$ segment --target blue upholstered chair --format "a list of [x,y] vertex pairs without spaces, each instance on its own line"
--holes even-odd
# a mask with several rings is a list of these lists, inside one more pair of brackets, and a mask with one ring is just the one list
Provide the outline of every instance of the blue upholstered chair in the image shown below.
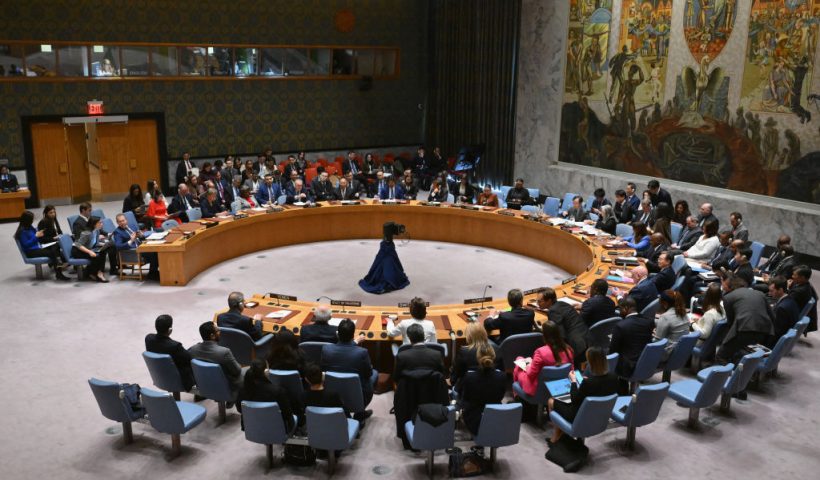
[[797,340],[796,331],[793,327],[787,333],[780,337],[769,355],[762,360],[758,366],[757,370],[759,378],[763,378],[767,374],[775,375],[780,361],[788,348],[790,343]]
[[113,233],[116,228],[117,228],[114,222],[111,218],[104,218],[103,221],[102,232],[106,234],[110,234]]
[[571,423],[561,416],[558,412],[554,410],[550,412],[550,418],[556,428],[560,428],[565,433],[574,438],[582,439],[596,435],[606,430],[613,407],[618,397],[615,393],[609,396],[593,397],[586,397],[583,402],[574,420]]
[[[277,199],[277,204],[280,205],[285,205],[287,201],[287,195],[280,195]],[[233,208],[233,203],[232,206]]]
[[77,268],[78,275],[77,276],[78,281],[84,279],[83,268],[91,264],[90,260],[77,258],[72,257],[72,251],[73,242],[72,237],[66,234],[63,234],[58,237],[58,244],[62,253],[68,264]]
[[805,316],[798,322],[792,327],[796,332],[796,336],[794,341],[790,342],[784,354],[787,356],[790,355],[792,350],[796,344],[800,336],[804,333],[808,326],[810,322],[809,316]]
[[593,213],[589,213],[588,215],[590,220],[596,222],[599,220],[600,216],[597,214]]
[[[756,372],[758,367],[764,356],[764,350],[755,350],[754,352],[744,355],[723,386],[720,407],[721,411],[727,412],[730,408],[732,396],[746,389],[747,386]],[[698,372],[697,378],[702,382],[705,381],[709,371],[714,367],[710,367]]]
[[359,422],[353,419],[348,419],[341,408],[307,407],[306,412],[306,420],[308,436],[308,444],[313,448],[328,451],[328,473],[332,474],[335,469],[336,456],[334,452],[349,449],[359,430]]
[[815,298],[810,298],[809,300],[802,310],[799,316],[799,318],[801,318],[808,317],[810,312],[814,306],[816,302]]
[[669,389],[669,396],[690,410],[688,424],[689,428],[695,428],[699,423],[700,408],[706,408],[714,404],[720,395],[725,384],[734,369],[734,364],[730,363],[726,365],[709,368],[703,381],[692,379],[683,380],[673,383]]
[[435,427],[423,421],[417,414],[414,421],[407,421],[404,426],[406,437],[413,449],[427,451],[426,466],[428,475],[432,476],[435,450],[452,448],[454,444],[455,418],[455,408],[452,406],[448,406],[448,421],[436,427]]
[[325,377],[324,388],[329,392],[336,392],[340,397],[345,408],[352,413],[358,413],[366,411],[365,410],[361,381],[359,374],[327,371]]
[[44,280],[44,275],[42,265],[46,264],[50,261],[49,257],[27,257],[19,241],[20,240],[15,239],[15,242],[25,264],[34,265],[37,280]]
[[630,392],[634,393],[639,383],[652,377],[657,371],[665,352],[665,348],[669,340],[664,338],[648,344],[644,348],[636,364],[632,374],[628,380],[630,384]]
[[145,416],[145,409],[133,410],[126,400],[120,397],[121,387],[119,383],[91,378],[88,382],[103,416],[110,420],[122,423],[123,439],[125,444],[133,443],[132,426],[132,422]]
[[711,360],[714,356],[718,345],[720,345],[728,332],[728,322],[724,319],[715,324],[709,337],[701,345],[697,345],[693,348],[692,355],[692,367],[695,371],[700,370],[703,360]]
[[126,218],[127,223],[131,230],[136,231],[140,230],[138,221],[135,214],[131,211],[127,211],[122,213]]
[[161,226],[161,230],[164,231],[168,231],[173,229],[180,225],[179,224],[176,220],[173,219],[169,219],[162,222]]
[[518,356],[531,357],[535,350],[543,345],[543,337],[541,333],[525,333],[521,334],[512,335],[503,340],[499,347],[500,353],[502,357],[505,370],[514,370],[514,361]]
[[633,230],[631,226],[627,224],[618,223],[616,226],[616,236],[623,238],[633,235]]
[[540,196],[540,190],[537,188],[527,188],[528,192],[530,196],[533,200],[536,203]]
[[561,209],[564,211],[568,210],[572,205],[573,198],[579,194],[573,193],[566,193],[563,198],[561,206]]
[[752,241],[750,248],[752,252],[751,259],[750,257],[749,262],[753,268],[757,268],[760,262],[765,245],[762,243],[756,241]]
[[644,307],[645,308],[641,311],[641,315],[645,317],[645,318],[654,319],[660,307],[659,299],[655,299]]
[[543,415],[550,395],[545,382],[567,378],[572,365],[568,363],[561,366],[553,366],[543,367],[539,373],[538,377],[536,390],[534,395],[530,395],[526,393],[518,382],[514,382],[512,386],[514,391],[521,399],[529,404],[537,405],[537,415],[536,422],[540,427],[543,423]]
[[671,222],[670,227],[671,239],[672,243],[678,243],[684,226],[676,222]]
[[206,418],[206,409],[199,405],[188,402],[175,401],[171,393],[157,391],[142,387],[141,392],[142,402],[146,410],[151,425],[159,432],[172,435],[172,457],[179,456],[181,446],[180,435],[189,431],[201,423]]
[[[265,445],[269,468],[273,467],[273,444],[285,444],[292,432],[288,432],[284,423],[279,406],[276,402],[262,402],[242,401],[242,414],[246,440],[256,443]],[[294,414],[294,430],[296,425],[296,418]]]
[[534,205],[523,205],[521,209],[522,211],[527,212],[531,214],[535,214],[536,215],[540,213],[538,207]]
[[446,198],[446,202],[451,203],[451,204],[455,203],[455,198],[453,194],[452,193],[448,193]]
[[74,224],[79,217],[79,216],[80,215],[77,214],[73,215],[69,215],[67,218],[68,227],[68,232],[73,232],[73,228]]
[[662,365],[663,369],[663,374],[662,381],[669,382],[671,378],[672,371],[683,368],[692,355],[692,352],[699,338],[700,333],[696,331],[682,336],[678,341],[666,362]]
[[195,208],[188,209],[186,212],[189,221],[194,221],[198,220],[202,218],[202,213],[200,208],[198,207],[193,207]]
[[271,369],[268,373],[268,377],[272,383],[281,387],[287,392],[289,398],[294,405],[303,405],[304,390],[304,386],[299,372],[295,370],[275,370]]
[[675,274],[678,275],[683,268],[687,265],[686,258],[681,254],[675,256],[672,262],[672,267]]
[[508,404],[489,404],[485,406],[477,434],[474,439],[475,444],[484,447],[490,447],[490,459],[491,465],[495,463],[497,448],[515,445],[519,442],[519,437],[523,408],[522,404],[510,403]]
[[170,355],[166,354],[159,354],[147,351],[142,354],[152,380],[153,384],[157,387],[173,393],[175,400],[180,400],[180,393],[184,388],[180,374]]
[[665,381],[658,384],[640,386],[633,395],[618,397],[611,413],[611,418],[618,423],[627,428],[627,437],[626,444],[628,448],[634,449],[635,438],[637,428],[653,423],[657,418],[662,405],[667,395],[670,385]]
[[226,402],[234,402],[235,396],[231,390],[230,383],[220,365],[214,363],[193,359],[191,365],[199,395],[217,402],[219,415],[219,424],[225,423],[226,414]]
[[[442,357],[446,359],[448,355],[448,348],[446,343],[441,343],[425,342],[424,345],[426,347],[437,351],[441,353]],[[394,357],[398,355],[398,353],[407,349],[412,348],[412,344],[399,344],[395,343],[391,345],[391,350]]]
[[506,194],[503,194],[501,190],[492,189],[492,193],[496,194],[496,195],[498,199],[500,209],[501,208],[506,208],[507,204],[506,203]]
[[267,334],[255,342],[249,334],[244,331],[232,328],[224,327],[219,327],[220,332],[219,345],[230,349],[237,362],[243,365],[249,365],[255,358],[266,358],[270,347],[270,343],[273,338],[273,334]]
[[322,350],[325,345],[332,345],[327,342],[307,341],[309,342],[303,342],[299,344],[299,348],[304,352],[305,360],[313,363],[317,365],[321,365]]
[[107,217],[102,209],[93,209],[90,214],[90,216],[92,216],[97,217],[101,219],[105,219]]
[[613,317],[601,320],[595,323],[589,328],[587,338],[589,347],[596,346],[601,348],[607,351],[609,347],[613,329],[618,322],[622,320],[621,317]]
[[543,207],[543,212],[547,215],[551,217],[556,217],[559,215],[560,203],[560,199],[553,197],[547,197],[545,203]]

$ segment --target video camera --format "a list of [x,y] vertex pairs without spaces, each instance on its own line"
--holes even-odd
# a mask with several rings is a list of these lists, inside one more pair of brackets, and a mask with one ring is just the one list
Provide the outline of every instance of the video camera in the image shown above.
[[405,233],[406,229],[405,225],[396,223],[391,221],[387,222],[383,225],[383,231],[384,239],[388,241],[392,241],[394,235],[401,235]]

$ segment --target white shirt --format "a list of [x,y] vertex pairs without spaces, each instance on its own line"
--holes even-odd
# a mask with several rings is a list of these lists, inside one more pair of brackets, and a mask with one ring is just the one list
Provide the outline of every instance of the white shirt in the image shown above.
[[704,235],[701,235],[697,242],[689,249],[686,252],[689,259],[705,261],[709,260],[720,245],[718,236],[714,235],[708,238]]
[[389,325],[387,331],[388,336],[392,337],[401,335],[403,340],[402,345],[409,345],[410,341],[406,334],[408,328],[412,325],[418,323],[423,327],[425,335],[424,343],[436,343],[436,331],[434,323],[429,320],[419,320],[410,318],[403,320],[397,324]]

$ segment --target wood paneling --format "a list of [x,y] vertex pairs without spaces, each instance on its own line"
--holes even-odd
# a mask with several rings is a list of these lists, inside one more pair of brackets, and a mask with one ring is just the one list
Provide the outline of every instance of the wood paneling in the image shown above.
[[71,192],[72,201],[76,202],[89,200],[91,196],[91,189],[89,177],[88,160],[88,155],[85,136],[85,130],[82,125],[65,127],[67,160],[70,174]]
[[36,123],[31,125],[32,145],[38,196],[43,202],[52,199],[69,199],[71,195],[71,185],[69,171],[69,166],[66,155],[66,142],[65,133],[62,123],[58,122],[51,123]]
[[128,124],[98,124],[97,129],[97,149],[100,168],[102,195],[117,193],[127,194],[130,184],[129,149]]
[[157,129],[156,121],[149,119],[143,120],[130,120],[128,126],[128,165],[130,173],[130,183],[137,183],[144,189],[149,179],[159,180],[160,173],[159,168],[159,155]]

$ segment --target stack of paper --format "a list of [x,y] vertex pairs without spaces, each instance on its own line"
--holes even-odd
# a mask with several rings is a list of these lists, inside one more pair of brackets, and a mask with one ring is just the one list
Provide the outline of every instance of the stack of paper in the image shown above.
[[293,312],[289,310],[279,310],[270,313],[265,316],[265,318],[276,319],[280,319],[284,318],[288,316]]

